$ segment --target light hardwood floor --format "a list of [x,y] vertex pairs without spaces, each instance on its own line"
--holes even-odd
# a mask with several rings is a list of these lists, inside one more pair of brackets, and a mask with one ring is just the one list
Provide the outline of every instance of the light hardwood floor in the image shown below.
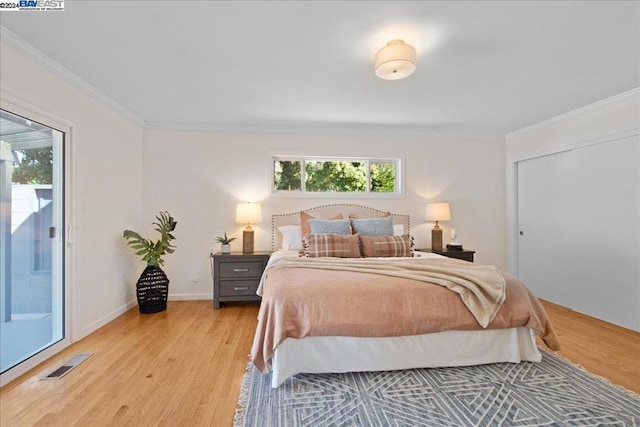
[[[254,332],[258,307],[254,305],[234,305],[213,311],[211,301],[169,302],[168,311],[151,315],[141,315],[133,309],[0,390],[0,426],[97,426],[151,425],[182,426],[231,426]],[[563,345],[562,355],[598,375],[606,377],[613,382],[640,393],[640,334],[591,318],[550,303],[544,303]],[[40,377],[79,352],[91,352],[95,354],[59,381],[39,381]]]
[[[561,346],[559,354],[575,363],[580,365],[592,374],[604,377],[613,383],[640,394],[640,334],[571,310],[565,307],[542,300],[543,305],[553,324],[559,339]],[[544,347],[542,341],[538,339],[539,346]]]

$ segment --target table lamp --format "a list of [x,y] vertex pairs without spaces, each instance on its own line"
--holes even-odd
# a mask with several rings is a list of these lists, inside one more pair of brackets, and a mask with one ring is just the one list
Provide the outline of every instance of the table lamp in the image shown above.
[[431,246],[432,250],[442,250],[443,248],[442,230],[439,226],[438,221],[451,221],[449,204],[445,202],[438,202],[436,203],[427,203],[426,208],[425,217],[426,221],[435,221],[435,225],[432,231]]
[[253,224],[262,223],[262,216],[261,205],[258,203],[238,203],[236,210],[236,217],[235,219],[236,223],[246,224],[246,227],[243,231],[243,254],[250,254],[254,252],[254,232],[250,225]]

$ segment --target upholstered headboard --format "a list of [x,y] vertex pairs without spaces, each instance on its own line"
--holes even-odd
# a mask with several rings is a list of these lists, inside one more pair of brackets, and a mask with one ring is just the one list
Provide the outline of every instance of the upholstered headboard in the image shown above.
[[[328,204],[306,209],[303,211],[317,218],[326,219],[341,213],[344,218],[349,218],[349,214],[354,214],[362,218],[371,218],[380,217],[388,212],[364,206],[352,204]],[[286,225],[300,225],[300,211],[282,214],[276,214],[272,215],[272,227],[271,231],[272,237],[272,241],[271,250],[274,251],[280,248],[282,243],[282,237],[277,228]],[[403,214],[392,214],[393,220],[393,224],[400,224],[404,226],[405,233],[409,234],[410,220],[409,215]]]

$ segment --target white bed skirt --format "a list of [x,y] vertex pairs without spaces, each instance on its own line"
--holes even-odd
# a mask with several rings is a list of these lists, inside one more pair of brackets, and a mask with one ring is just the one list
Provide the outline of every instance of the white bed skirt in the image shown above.
[[464,366],[502,362],[510,362],[517,363],[522,361],[541,362],[541,354],[536,345],[534,332],[528,328],[518,327],[517,328],[474,331],[451,331],[413,336],[374,338],[340,337],[309,337],[301,339],[288,338],[276,348],[273,360],[272,388],[276,388],[289,377],[301,373],[327,373],[395,370],[428,367],[441,367]]

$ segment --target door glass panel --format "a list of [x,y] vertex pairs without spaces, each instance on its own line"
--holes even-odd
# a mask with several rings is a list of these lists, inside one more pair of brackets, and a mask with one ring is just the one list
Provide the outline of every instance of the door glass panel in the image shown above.
[[4,372],[64,338],[63,258],[62,189],[63,179],[62,166],[64,133],[4,110],[0,110],[0,188],[1,212],[0,225],[0,372]]

